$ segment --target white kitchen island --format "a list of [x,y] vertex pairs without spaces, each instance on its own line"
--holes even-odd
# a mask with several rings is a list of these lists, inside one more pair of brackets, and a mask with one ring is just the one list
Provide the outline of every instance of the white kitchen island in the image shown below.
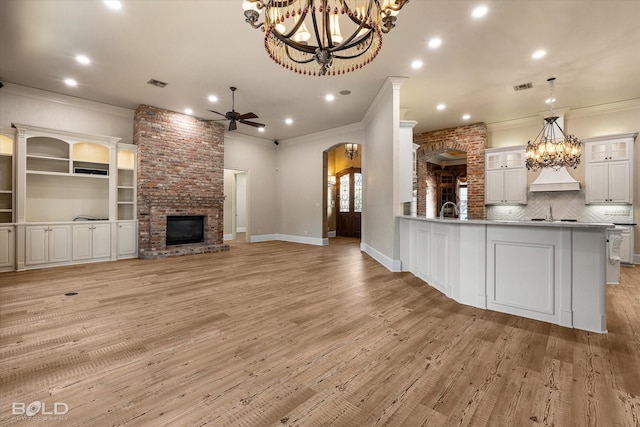
[[582,223],[562,222],[460,220],[403,216],[398,217],[400,234],[400,258],[403,270],[412,273],[459,303],[594,332],[606,333],[606,230],[615,225],[602,223]]

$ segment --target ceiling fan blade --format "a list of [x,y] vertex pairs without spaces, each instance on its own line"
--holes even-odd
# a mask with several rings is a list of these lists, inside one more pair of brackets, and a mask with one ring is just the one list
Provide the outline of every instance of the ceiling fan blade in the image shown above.
[[266,127],[265,125],[260,123],[244,120],[240,120],[239,119],[240,123],[259,128],[262,127],[262,128]]
[[237,118],[241,120],[250,119],[254,119],[259,117],[255,114],[256,113],[250,112],[248,113],[247,113],[239,115],[238,116]]
[[235,120],[231,120],[229,124],[229,126],[228,130],[231,131],[235,130],[237,129],[237,125]]
[[213,110],[207,110],[209,111],[220,115],[225,117],[226,119],[226,114],[221,113]]

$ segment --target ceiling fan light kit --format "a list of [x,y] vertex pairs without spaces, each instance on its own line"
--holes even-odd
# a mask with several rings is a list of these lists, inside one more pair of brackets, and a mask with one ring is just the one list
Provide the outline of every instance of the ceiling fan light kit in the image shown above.
[[245,21],[255,28],[260,28],[265,32],[264,45],[269,55],[274,61],[287,69],[305,75],[338,75],[357,70],[371,62],[378,54],[381,48],[383,33],[388,33],[395,25],[398,13],[409,0],[243,0]]
[[228,120],[230,121],[228,129],[230,131],[237,130],[237,122],[247,125],[255,127],[264,129],[266,125],[248,120],[249,119],[255,119],[259,117],[256,114],[252,112],[241,114],[235,111],[235,91],[238,89],[235,87],[229,87],[232,92],[232,110],[226,113],[221,113],[213,110],[209,110],[209,111],[222,116],[226,118],[220,120]]

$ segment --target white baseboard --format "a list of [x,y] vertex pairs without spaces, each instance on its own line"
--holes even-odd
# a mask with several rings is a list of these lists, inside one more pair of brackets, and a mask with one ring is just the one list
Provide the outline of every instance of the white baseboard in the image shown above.
[[246,227],[237,227],[236,232],[246,232]]
[[249,242],[254,243],[254,242],[277,241],[283,241],[295,243],[309,244],[312,245],[325,246],[329,243],[327,238],[318,238],[306,236],[301,236],[287,235],[276,233],[277,234],[261,235],[254,235],[249,237]]
[[366,253],[388,269],[392,272],[402,272],[402,264],[400,260],[394,260],[388,257],[365,243],[360,244],[361,251]]
[[232,240],[233,236],[232,234],[224,234],[223,236],[223,240],[225,241],[230,240]]
[[634,254],[634,256],[633,260],[634,264],[640,264],[640,254]]
[[327,233],[327,237],[331,238],[332,237],[336,237],[336,235],[337,235],[335,230],[333,231],[328,231]]

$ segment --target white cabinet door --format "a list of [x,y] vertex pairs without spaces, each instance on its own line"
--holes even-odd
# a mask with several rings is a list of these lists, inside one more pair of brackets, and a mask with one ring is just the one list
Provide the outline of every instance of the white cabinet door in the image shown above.
[[111,256],[111,224],[97,224],[93,226],[92,235],[92,258],[106,258]]
[[84,260],[92,258],[92,230],[90,224],[84,224],[80,225],[73,225],[73,260]]
[[504,175],[502,170],[487,170],[485,178],[485,204],[498,204],[503,202],[504,186]]
[[508,203],[526,203],[526,171],[521,168],[517,169],[510,169],[504,170],[504,200]]
[[118,223],[117,240],[117,254],[118,258],[137,256],[137,222],[133,221],[131,222],[122,222]]
[[70,226],[65,225],[63,226],[49,226],[48,234],[49,262],[52,263],[71,261],[71,249]]
[[608,192],[609,188],[608,181],[608,163],[593,163],[586,165],[586,180],[587,184],[586,193],[586,203],[600,203],[605,202],[608,198]]
[[15,236],[14,227],[10,226],[5,227],[0,227],[0,268],[10,267],[14,267],[15,259]]
[[630,165],[629,161],[621,161],[617,162],[609,162],[608,187],[608,201],[614,203],[632,203],[632,196],[630,190],[630,184],[631,180],[630,173]]
[[49,262],[48,259],[48,227],[44,226],[28,226],[26,229],[26,253],[25,264],[30,265],[44,264]]

